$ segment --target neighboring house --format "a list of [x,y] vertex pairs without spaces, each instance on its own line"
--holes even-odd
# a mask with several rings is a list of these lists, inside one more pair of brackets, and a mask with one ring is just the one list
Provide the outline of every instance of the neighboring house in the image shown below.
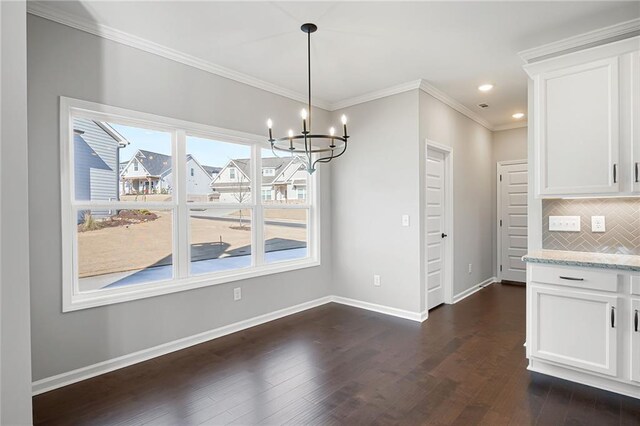
[[124,167],[120,173],[120,193],[123,195],[132,195],[162,193],[171,193],[171,185],[167,182],[166,177],[171,171],[171,156],[154,152],[139,149]]
[[[74,152],[75,196],[76,200],[110,201],[119,199],[118,186],[119,151],[128,145],[128,141],[107,123],[77,117],[74,121]],[[94,216],[105,216],[110,213],[106,211],[93,211]]]
[[[301,160],[295,157],[285,158],[262,158],[262,174],[261,197],[263,201],[296,202],[306,200],[307,182],[307,175],[304,165]],[[246,202],[250,197],[250,175],[249,171],[250,163],[248,159],[232,159],[222,169],[217,176],[211,183],[212,194],[210,194],[209,199],[225,203]]]
[[[126,195],[171,193],[174,185],[172,170],[171,156],[139,149],[129,162],[121,167],[121,193]],[[187,186],[187,196],[189,201],[206,201],[212,179],[212,173],[218,174],[220,168],[201,165],[193,155],[188,154],[186,164]]]

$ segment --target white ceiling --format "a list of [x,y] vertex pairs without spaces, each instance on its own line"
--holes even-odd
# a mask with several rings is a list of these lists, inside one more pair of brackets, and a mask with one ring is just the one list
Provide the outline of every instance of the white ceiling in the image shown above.
[[[84,19],[90,20],[160,44],[299,93],[306,93],[306,37],[298,28],[305,22],[315,22],[320,29],[312,37],[313,96],[334,103],[406,82],[423,79],[475,112],[494,126],[513,123],[512,114],[518,111],[526,112],[526,76],[517,52],[606,26],[640,17],[640,2],[302,2],[124,2],[83,1],[46,3],[51,7]],[[491,93],[479,93],[477,85],[489,81],[496,86]],[[481,110],[476,105],[484,102],[491,106]]]

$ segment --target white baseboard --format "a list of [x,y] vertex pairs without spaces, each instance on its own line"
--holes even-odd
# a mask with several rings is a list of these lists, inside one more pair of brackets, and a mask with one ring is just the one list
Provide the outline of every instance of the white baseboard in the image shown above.
[[272,321],[293,314],[329,303],[333,300],[331,296],[321,298],[241,321],[191,336],[132,353],[54,376],[39,380],[32,383],[32,393],[36,395],[100,375],[179,350],[230,334]]
[[423,322],[428,315],[423,312],[414,312],[400,309],[377,304],[362,301],[338,296],[332,296],[332,301],[336,303],[372,311],[401,318],[419,322]]
[[491,277],[472,287],[459,293],[453,297],[453,302],[454,304],[462,300],[479,291],[487,286],[492,284],[497,281],[496,277]]
[[[103,374],[141,362],[240,331],[309,309],[333,302],[397,317],[418,322],[424,322],[428,317],[428,311],[414,312],[338,296],[328,296],[238,322],[160,345],[108,360],[36,381],[32,383],[32,393],[36,395]],[[458,295],[454,302],[466,297],[479,290],[481,286],[491,283],[493,278],[465,292]]]

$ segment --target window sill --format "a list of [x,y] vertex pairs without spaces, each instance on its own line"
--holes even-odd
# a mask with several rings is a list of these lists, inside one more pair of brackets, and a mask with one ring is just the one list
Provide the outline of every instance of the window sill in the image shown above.
[[308,268],[320,266],[320,260],[308,258],[297,261],[289,261],[265,265],[225,273],[201,275],[180,279],[136,285],[132,285],[130,289],[103,290],[72,295],[71,294],[63,296],[63,312],[69,312],[141,299],[217,285],[264,276]]

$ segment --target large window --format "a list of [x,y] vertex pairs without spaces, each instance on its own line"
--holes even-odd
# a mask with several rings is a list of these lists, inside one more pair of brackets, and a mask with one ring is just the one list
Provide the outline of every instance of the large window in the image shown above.
[[63,309],[67,311],[145,297],[289,270],[318,265],[318,238],[316,177],[310,178],[297,158],[285,155],[281,157],[266,148],[264,138],[85,102],[61,98],[62,123],[61,136],[64,277]]

